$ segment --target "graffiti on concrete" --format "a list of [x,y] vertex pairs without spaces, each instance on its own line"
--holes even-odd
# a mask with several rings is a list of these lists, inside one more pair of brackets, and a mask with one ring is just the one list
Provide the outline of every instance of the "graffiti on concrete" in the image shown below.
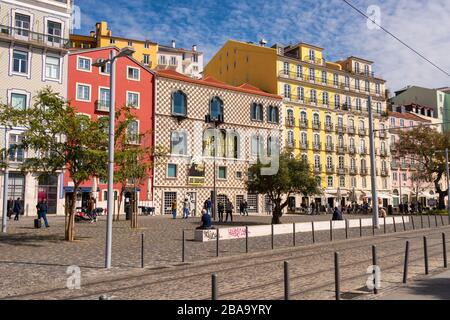
[[215,230],[205,230],[207,231],[203,231],[204,235],[204,238],[205,236],[207,240],[216,240],[217,238],[217,231]]
[[[235,238],[242,238],[246,236],[246,228],[244,227],[235,227],[237,228],[232,228],[228,229],[228,233],[230,237]],[[250,232],[249,230],[249,234],[250,236]]]

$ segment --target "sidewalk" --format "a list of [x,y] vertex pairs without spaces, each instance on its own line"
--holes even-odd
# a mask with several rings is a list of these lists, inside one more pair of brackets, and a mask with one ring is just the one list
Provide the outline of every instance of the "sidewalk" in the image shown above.
[[378,300],[450,300],[450,270],[441,273],[425,277],[424,278],[412,281],[404,287],[401,287],[394,290],[379,297]]

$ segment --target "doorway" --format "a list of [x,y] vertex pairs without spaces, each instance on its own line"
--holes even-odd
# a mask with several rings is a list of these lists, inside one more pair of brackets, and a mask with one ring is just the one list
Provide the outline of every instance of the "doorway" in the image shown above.
[[197,200],[197,196],[196,192],[188,192],[186,195],[187,198],[189,202],[189,211],[191,215],[192,216],[196,216],[197,214],[196,210],[197,206],[196,207]]

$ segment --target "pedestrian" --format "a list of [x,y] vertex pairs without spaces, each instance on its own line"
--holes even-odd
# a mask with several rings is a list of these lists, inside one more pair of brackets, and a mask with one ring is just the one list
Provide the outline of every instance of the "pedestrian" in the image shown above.
[[223,201],[221,200],[219,200],[218,205],[218,210],[219,222],[223,222],[223,216],[225,209],[225,205]]
[[198,230],[203,230],[212,229],[212,225],[211,216],[207,213],[206,209],[203,209],[202,211],[202,215],[201,219],[202,225],[196,228]]
[[241,201],[240,201],[239,205],[240,215],[243,215],[244,213],[244,200],[243,200]]
[[183,204],[183,219],[188,219],[189,213],[189,209],[190,203],[188,199],[189,198],[185,198]]
[[248,209],[248,203],[246,199],[244,199],[244,205],[243,203],[244,212],[244,216],[247,215],[245,216],[249,216]]
[[230,216],[231,220],[232,223],[233,221],[233,215],[232,215],[234,207],[233,206],[233,205],[229,199],[227,197],[226,201],[226,205],[225,203],[226,209],[226,221],[225,219],[226,223],[228,220],[228,216]]
[[19,197],[14,203],[13,211],[15,214],[14,221],[19,221],[19,217],[22,213],[23,209],[21,203],[21,198]]
[[47,200],[44,198],[40,200],[36,206],[36,207],[38,214],[38,220],[43,219],[46,228],[50,228],[49,227],[48,221],[46,215],[48,211],[48,209]]
[[205,208],[208,214],[211,215],[212,213],[212,203],[211,198],[208,198],[205,202]]
[[387,216],[387,213],[385,209],[382,207],[381,207],[379,211],[379,217],[384,218],[388,217]]
[[267,215],[271,216],[273,213],[273,204],[271,199],[270,198],[267,204]]
[[343,220],[342,214],[338,207],[335,207],[333,214],[332,220]]
[[90,197],[89,201],[88,199],[87,209],[87,213],[90,218],[91,218],[91,223],[96,222],[97,220],[96,214],[95,212],[96,208],[95,203],[95,199],[94,197]]
[[176,219],[177,213],[177,203],[176,199],[173,199],[171,206],[172,213],[173,217],[173,219]]

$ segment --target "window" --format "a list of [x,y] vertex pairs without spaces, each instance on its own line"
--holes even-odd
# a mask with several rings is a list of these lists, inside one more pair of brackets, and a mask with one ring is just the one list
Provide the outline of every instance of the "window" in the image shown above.
[[365,75],[368,76],[369,76],[369,66],[368,65],[364,65]]
[[177,165],[175,164],[168,164],[167,169],[167,177],[170,178],[176,178],[177,176]]
[[360,90],[360,80],[359,79],[355,79],[355,88],[356,90]]
[[359,74],[360,70],[360,66],[359,62],[355,62],[355,72]]
[[315,70],[314,68],[310,68],[309,71],[309,80],[314,81],[315,81]]
[[283,65],[283,71],[284,75],[289,75],[289,67],[290,69],[289,64],[288,62],[284,62]]
[[379,83],[377,83],[376,82],[375,87],[376,94],[380,94],[381,90],[381,87]]
[[346,96],[346,103],[345,101],[346,106],[350,111],[352,106],[351,102],[351,98],[350,96]]
[[128,41],[128,46],[131,46],[129,47],[133,46],[133,42],[132,41]]
[[361,111],[362,107],[361,109],[361,100],[362,99],[358,98],[356,100],[356,109],[357,111]]
[[199,71],[199,67],[197,66],[193,66],[193,70],[194,72],[198,72]]
[[11,95],[11,107],[14,109],[21,110],[25,110],[27,106],[27,96],[23,94],[13,93]]
[[414,126],[414,122],[412,121],[410,121],[409,124],[410,127],[413,127]]
[[28,52],[26,52],[14,49],[13,52],[13,72],[18,73],[24,74],[28,74],[28,61],[29,57],[28,56]]
[[376,105],[376,112],[377,114],[381,114],[382,110],[382,106],[380,102],[377,102]]
[[284,96],[285,98],[289,98],[290,100],[291,96],[291,86],[287,84],[285,84],[284,87]]
[[107,108],[111,107],[110,106],[110,89],[108,88],[100,88],[99,91],[99,99],[98,103],[100,107]]
[[323,103],[324,105],[328,105],[329,103],[329,97],[328,92],[323,92]]
[[334,86],[338,86],[339,84],[339,75],[335,73],[333,76],[333,84]]
[[308,163],[308,158],[307,154],[302,154],[301,157],[302,161],[306,163]]
[[91,71],[91,59],[80,57],[78,57],[78,66],[77,70],[84,71]]
[[314,61],[315,61],[315,51],[311,49],[309,49],[309,60]]
[[336,94],[335,93],[334,100],[334,105],[336,109],[340,108],[340,95]]
[[18,35],[22,36],[27,37],[29,36],[30,24],[30,16],[18,13],[16,13],[15,16],[15,27],[20,30],[18,30],[16,31]]
[[390,118],[390,123],[392,128],[393,126],[393,129],[396,125],[396,122],[395,118]]
[[327,82],[327,73],[326,71],[322,71],[322,79],[321,79],[323,84],[326,84]]
[[318,134],[314,134],[314,146],[319,147],[320,147],[320,135]]
[[[307,134],[304,132],[302,132],[301,135],[301,143],[305,145],[307,144]],[[292,133],[292,140],[293,138],[293,131]]]
[[251,119],[255,121],[263,121],[263,107],[261,104],[253,103],[251,109]]
[[393,172],[393,180],[397,182],[398,180],[398,176],[397,172]]
[[242,175],[242,171],[236,171],[235,175],[236,177],[236,179],[241,180],[243,176]]
[[301,65],[297,65],[297,78],[302,79],[303,77],[303,69]]
[[311,89],[310,93],[311,99],[311,103],[317,103],[317,93],[315,89]]
[[111,38],[110,40],[110,44],[115,44],[115,39]]
[[48,80],[49,79],[59,80],[60,76],[60,58],[56,57],[46,56],[45,69],[45,76]]
[[302,87],[297,87],[298,100],[300,101],[304,101],[304,88]]
[[135,144],[139,143],[139,125],[137,121],[131,121],[128,126],[127,131],[127,139],[130,144]]
[[24,150],[22,145],[22,141],[23,137],[21,135],[17,134],[10,134],[9,137],[9,160],[13,162],[23,162],[24,158]]
[[365,91],[368,92],[370,91],[370,84],[368,80],[366,80],[365,83]]
[[404,120],[402,119],[400,119],[400,127],[404,127]]
[[315,155],[314,160],[315,160],[314,163],[315,168],[321,169],[320,168],[320,157],[319,155]]
[[128,67],[128,79],[133,80],[140,80],[140,70],[138,68]]
[[131,92],[127,92],[127,102],[128,106],[130,106],[134,108],[139,108],[140,102],[140,95],[139,93]]
[[327,168],[332,168],[333,166],[333,161],[331,156],[328,156],[327,159]]
[[367,181],[365,177],[363,177],[362,180],[362,188],[367,188]]
[[197,63],[198,61],[198,54],[193,54],[193,62]]
[[327,126],[331,126],[332,122],[331,116],[330,115],[326,115],[325,122]]
[[258,156],[261,154],[262,144],[262,137],[258,136],[252,136],[251,145],[251,152],[253,156]]
[[47,24],[48,42],[55,43],[59,44],[61,41],[62,30],[62,26],[61,23],[50,21],[48,21]]
[[186,133],[183,131],[173,131],[171,134],[171,154],[174,155],[186,155],[187,153],[187,142]]
[[150,43],[146,41],[144,44],[144,48],[147,49],[150,47]]
[[319,123],[320,125],[320,117],[318,113],[314,113],[313,116],[313,123],[318,125]]
[[307,113],[305,111],[301,111],[300,116],[301,121],[302,123],[306,123],[307,121]]
[[350,85],[350,78],[349,76],[345,76],[344,84],[346,88],[347,86],[347,89]]
[[87,101],[89,102],[91,98],[90,97],[90,92],[91,88],[89,85],[77,84],[77,100],[82,101]]
[[294,133],[293,131],[289,131],[287,132],[288,136],[287,135],[288,139],[288,143],[289,147],[293,147],[294,143]]
[[227,168],[222,166],[221,165],[218,169],[218,179],[226,179],[227,177]]
[[170,59],[170,65],[175,66],[177,65],[177,61],[176,57],[172,56]]
[[327,179],[327,184],[329,188],[332,188],[333,186],[333,177],[331,176],[330,175]]
[[145,65],[149,65],[150,63],[150,55],[148,54],[144,54],[143,57],[143,62]]
[[351,177],[351,186],[352,188],[356,188],[357,186],[357,181],[355,177]]
[[159,58],[159,64],[164,65],[168,64],[166,62],[166,56],[161,55]]
[[106,75],[110,75],[111,71],[111,63],[110,62],[106,63],[107,64],[101,66],[99,70],[100,70],[100,73]]
[[[269,105],[268,112],[268,121],[274,123],[279,123],[279,111],[278,107],[270,106]],[[293,118],[293,115],[292,116]]]
[[223,116],[224,118],[223,111],[223,104],[222,100],[218,97],[214,97],[210,102],[210,114],[211,120],[220,121],[218,120],[223,121]]
[[187,116],[187,96],[180,90],[173,93],[172,94],[172,114],[174,115]]

